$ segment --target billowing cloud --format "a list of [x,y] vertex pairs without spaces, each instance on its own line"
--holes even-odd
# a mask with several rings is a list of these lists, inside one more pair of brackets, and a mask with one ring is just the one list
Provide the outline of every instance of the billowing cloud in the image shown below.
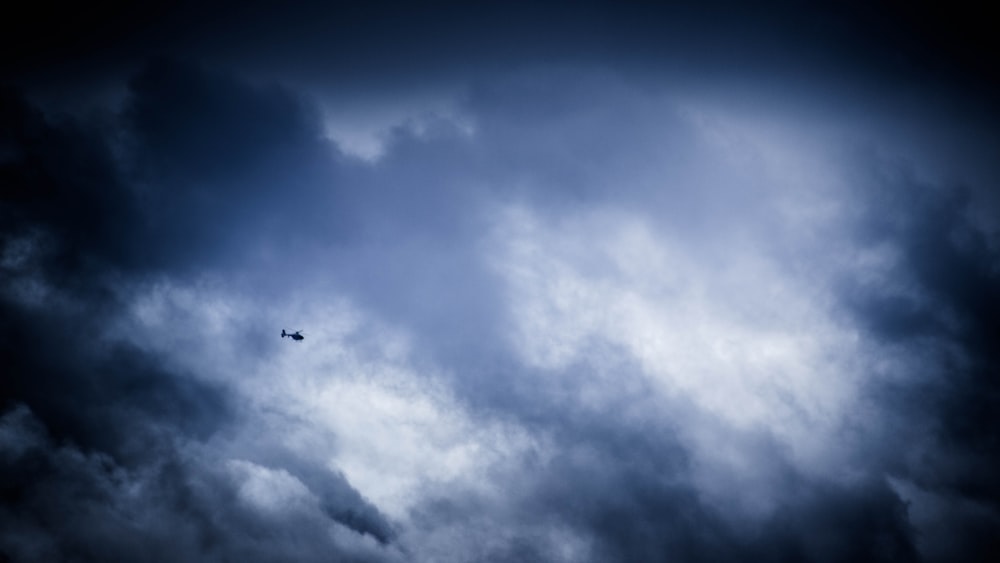
[[[0,557],[13,560],[482,561],[979,561],[995,551],[1000,511],[996,477],[997,246],[993,115],[978,104],[993,86],[973,80],[979,64],[965,43],[924,41],[925,29],[911,21],[889,42],[872,35],[891,13],[790,13],[771,22],[748,16],[723,25],[699,10],[590,7],[564,13],[550,7],[481,13],[456,7],[448,21],[406,9],[387,19],[365,9],[308,8],[309,17],[254,8],[228,23],[183,25],[184,9],[160,21],[133,20],[147,34],[100,43],[36,50],[41,62],[6,64],[11,78],[0,99],[0,273],[0,393]],[[955,66],[894,65],[894,51],[943,53]],[[281,330],[303,330],[303,342],[279,338]],[[934,76],[951,76],[950,86],[930,87]],[[840,25],[809,35],[818,20]]]

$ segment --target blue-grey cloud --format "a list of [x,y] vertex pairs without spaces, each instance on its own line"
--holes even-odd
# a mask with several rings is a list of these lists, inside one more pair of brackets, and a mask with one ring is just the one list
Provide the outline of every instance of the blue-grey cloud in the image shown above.
[[995,348],[998,283],[995,242],[970,219],[971,191],[963,187],[922,185],[909,174],[901,173],[886,177],[879,175],[863,189],[870,190],[873,203],[860,218],[859,236],[865,245],[890,245],[900,254],[893,271],[894,285],[846,283],[845,302],[873,337],[905,350],[919,351],[926,370],[917,380],[882,391],[900,395],[886,402],[886,408],[906,420],[920,421],[910,441],[901,447],[899,474],[943,499],[942,506],[931,509],[943,511],[966,502],[980,507],[980,511],[952,513],[927,533],[926,541],[937,556],[951,550],[970,560],[994,550],[994,541],[986,531],[996,523],[997,492],[995,480],[986,468],[996,465],[998,452],[993,438],[996,434],[997,383],[995,379],[998,357]]
[[[772,21],[732,7],[725,22],[704,10],[594,4],[576,7],[373,11],[310,6],[302,14],[254,7],[212,23],[227,10],[184,8],[154,22],[131,16],[142,32],[99,41],[84,31],[4,65],[13,83],[0,100],[2,382],[0,552],[9,559],[580,561],[912,561],[981,560],[994,551],[1000,501],[996,485],[997,253],[992,164],[976,155],[933,151],[945,139],[995,147],[991,111],[981,104],[996,87],[973,48],[983,36],[932,35],[922,19],[902,20],[887,10],[780,10]],[[373,152],[351,152],[343,119],[356,107]],[[914,91],[903,120],[881,101]],[[279,329],[306,329],[304,342],[281,341]],[[929,52],[943,58],[925,66],[911,58]]]
[[[136,80],[134,112],[120,117],[129,134],[128,160],[113,156],[113,139],[100,126],[68,117],[51,119],[10,91],[3,100],[6,129],[4,171],[4,242],[3,333],[4,476],[4,554],[18,561],[88,558],[105,559],[223,559],[236,556],[250,560],[327,558],[332,552],[348,561],[390,557],[362,538],[386,544],[392,537],[391,525],[342,477],[284,455],[249,467],[268,476],[275,472],[316,499],[314,509],[278,512],[262,518],[241,503],[232,476],[189,450],[238,425],[238,410],[226,386],[164,365],[164,357],[109,335],[109,329],[123,313],[124,299],[132,283],[169,272],[183,277],[206,269],[206,260],[234,249],[216,232],[224,206],[221,197],[237,181],[229,171],[260,160],[256,151],[272,146],[274,138],[253,139],[214,160],[225,164],[225,173],[205,169],[200,154],[182,153],[140,115],[166,91],[141,85],[142,80],[184,77],[198,109],[210,108],[228,83],[222,77],[213,82],[193,69],[158,62]],[[231,85],[251,107],[232,115],[260,117],[273,97]],[[277,95],[278,116],[289,119],[288,134],[309,134],[282,105],[294,98]],[[224,113],[210,129],[177,133],[183,140],[226,129]],[[328,532],[337,524],[360,539],[334,539]],[[262,204],[248,194],[248,208]],[[186,115],[171,118],[191,124]],[[169,107],[151,110],[169,115]]]

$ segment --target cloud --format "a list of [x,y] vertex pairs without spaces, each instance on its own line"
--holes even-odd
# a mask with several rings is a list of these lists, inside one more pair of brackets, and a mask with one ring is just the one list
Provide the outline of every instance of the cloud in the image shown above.
[[[326,150],[300,127],[290,95],[261,93],[190,68],[157,62],[138,78],[127,113],[88,121],[69,116],[52,117],[29,105],[15,92],[4,93],[5,137],[4,227],[2,356],[6,371],[3,385],[5,497],[3,551],[15,560],[46,560],[72,558],[136,559],[152,553],[163,559],[313,560],[335,553],[346,560],[393,560],[392,529],[385,519],[336,471],[287,454],[252,462],[218,456],[205,447],[239,425],[241,411],[229,382],[213,379],[211,372],[193,372],[170,360],[169,351],[155,350],[119,331],[135,291],[166,279],[197,279],[214,257],[233,248],[210,225],[228,224],[220,195],[246,195],[249,209],[260,204],[262,178],[235,188],[241,177],[230,172],[258,162],[281,137],[230,136],[246,142],[210,159],[184,149],[189,139],[237,125],[235,118],[260,118],[269,107],[285,122],[293,144]],[[187,111],[211,110],[199,115],[178,115],[163,95],[178,77],[188,85]],[[172,115],[175,123],[200,123],[208,128],[163,132],[143,112]],[[219,100],[228,93],[243,96],[248,106],[227,114]],[[252,491],[281,489],[288,493],[263,502]],[[116,120],[128,139],[109,135],[105,119]]]
[[[612,24],[601,37],[623,40],[595,58],[543,35],[546,24],[501,20],[532,38],[508,57],[492,34],[470,45],[498,65],[469,73],[471,54],[454,52],[421,74],[422,42],[410,56],[369,55],[370,70],[341,71],[342,92],[323,71],[351,67],[322,49],[283,70],[304,39],[274,30],[252,9],[243,20],[260,24],[274,59],[195,31],[186,57],[146,58],[147,43],[103,61],[120,91],[112,100],[80,81],[66,84],[102,100],[96,111],[57,101],[35,82],[3,94],[2,183],[0,359],[14,375],[3,380],[2,448],[4,556],[27,561],[78,557],[246,560],[489,561],[947,560],[988,554],[997,521],[994,449],[996,225],[969,210],[990,201],[988,188],[954,189],[946,180],[958,168],[976,181],[992,176],[989,164],[928,156],[936,142],[901,144],[902,129],[874,97],[901,91],[870,78],[886,58],[842,80],[822,72],[857,60],[830,34],[802,52],[832,64],[807,73],[767,71],[780,48],[747,48],[756,87],[718,63],[721,47],[703,56],[697,74],[676,62],[697,45],[682,33],[666,70],[650,67],[673,43],[651,41],[647,25],[628,36]],[[353,107],[367,107],[379,141],[377,158],[360,157],[329,120]],[[391,26],[361,8],[344,18],[399,46],[449,26]],[[568,16],[567,39],[595,26],[590,9]],[[375,47],[357,30],[318,45]],[[305,329],[303,342],[281,341],[280,329]],[[729,48],[755,28],[733,25]],[[385,93],[402,82],[422,85],[412,93]],[[920,120],[930,133],[952,113]],[[817,20],[793,15],[768,30]],[[637,22],[638,8],[608,20]],[[937,92],[911,105],[925,111]],[[672,27],[697,13],[679,10]],[[123,75],[117,63],[140,61]],[[539,7],[544,22],[560,13]]]
[[[222,465],[196,451],[162,447],[156,459],[143,465],[123,466],[105,453],[86,453],[70,445],[58,446],[50,440],[33,414],[23,405],[5,413],[1,424],[6,456],[3,465],[5,503],[0,515],[5,524],[2,540],[6,553],[16,561],[37,561],[74,558],[176,560],[180,559],[225,560],[236,555],[251,562],[290,558],[307,561],[324,560],[334,556],[346,561],[385,561],[393,559],[375,543],[339,527],[322,514],[316,498],[291,474],[240,461]],[[16,450],[7,449],[14,442]]]
[[[995,380],[989,374],[996,371],[998,356],[988,341],[996,334],[997,285],[995,236],[977,224],[972,213],[972,192],[968,189],[922,185],[906,172],[890,176],[876,175],[868,185],[878,203],[860,216],[859,234],[863,246],[882,245],[893,250],[891,283],[865,283],[850,277],[845,283],[845,303],[873,337],[908,356],[900,359],[897,369],[909,371],[907,385],[892,384],[883,392],[899,394],[885,405],[888,411],[903,420],[919,421],[914,430],[896,429],[913,437],[899,453],[898,486],[928,531],[921,541],[925,550],[937,557],[952,549],[971,559],[992,551],[992,541],[983,530],[998,518],[996,480],[982,471],[997,462],[997,450],[991,441],[996,432],[996,417],[992,415],[998,397]],[[928,527],[927,511],[939,513],[942,517]],[[888,202],[895,213],[883,214],[874,211]],[[960,508],[969,504],[976,506],[975,512]]]

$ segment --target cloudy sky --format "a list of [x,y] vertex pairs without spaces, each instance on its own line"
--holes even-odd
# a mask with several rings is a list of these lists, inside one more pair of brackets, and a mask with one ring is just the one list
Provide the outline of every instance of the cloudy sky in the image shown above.
[[[704,4],[698,9],[647,4],[434,2],[422,5],[153,3],[140,9],[106,3],[69,10],[44,2],[0,25],[0,561],[305,561],[420,562],[984,561],[1000,549],[1000,198],[1000,72],[987,15],[957,2],[935,11],[894,4],[803,9],[798,3]],[[300,343],[279,337],[282,329],[304,331]]]

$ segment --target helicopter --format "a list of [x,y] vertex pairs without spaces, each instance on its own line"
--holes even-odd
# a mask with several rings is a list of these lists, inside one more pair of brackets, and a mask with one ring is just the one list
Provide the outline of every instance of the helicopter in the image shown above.
[[296,341],[302,341],[305,337],[301,334],[301,330],[293,332],[286,332],[283,328],[281,335],[282,338],[286,337],[286,336],[291,338]]

